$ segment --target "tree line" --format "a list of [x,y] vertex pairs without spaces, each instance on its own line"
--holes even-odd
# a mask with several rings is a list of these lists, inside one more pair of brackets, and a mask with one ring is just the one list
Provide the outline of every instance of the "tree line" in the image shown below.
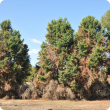
[[[52,79],[58,80],[59,83],[63,83],[65,86],[69,86],[72,90],[77,91],[83,91],[87,89],[93,83],[97,80],[98,80],[104,83],[106,82],[107,74],[108,76],[110,72],[110,66],[109,58],[107,58],[106,51],[109,52],[110,50],[110,24],[109,26],[110,22],[109,20],[110,16],[110,10],[109,10],[102,16],[101,21],[101,23],[94,17],[90,15],[82,19],[82,20],[79,27],[78,32],[74,33],[74,31],[71,26],[71,25],[67,19],[67,18],[62,19],[62,18],[57,19],[59,20],[53,20],[49,23],[48,24],[48,28],[46,28],[48,32],[45,36],[46,37],[46,41],[44,41],[41,45],[41,49],[39,53],[39,62],[36,63],[35,67],[33,67],[30,63],[30,57],[28,54],[29,49],[27,44],[23,44],[24,38],[22,41],[20,37],[20,32],[12,29],[10,20],[6,20],[1,23],[0,24],[1,28],[0,33],[0,87],[3,88],[6,83],[12,84],[12,83],[16,82],[20,84],[24,81],[27,81],[34,80],[35,77],[37,81],[43,81],[47,83]],[[105,69],[99,69],[100,64],[101,65],[107,68]],[[106,42],[107,43],[105,46],[105,38],[108,38]],[[36,73],[34,77],[33,73]],[[104,30],[107,29],[107,31]]]

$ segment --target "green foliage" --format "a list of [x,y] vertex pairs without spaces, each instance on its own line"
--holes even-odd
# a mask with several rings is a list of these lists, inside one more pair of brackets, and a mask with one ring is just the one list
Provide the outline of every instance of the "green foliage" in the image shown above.
[[[25,79],[29,74],[27,70],[28,70],[29,66],[28,64],[30,61],[28,53],[29,50],[27,45],[22,43],[25,40],[21,40],[20,37],[21,36],[19,32],[19,31],[14,30],[14,32],[11,27],[11,23],[10,20],[6,20],[1,23],[0,24],[1,28],[0,39],[1,37],[0,46],[0,52],[4,53],[4,55],[0,57],[1,61],[0,59],[0,66],[1,68],[6,70],[7,71],[11,71],[10,74],[15,75],[16,79],[17,82],[20,83],[24,80],[25,80]],[[4,78],[6,74],[4,72]],[[7,80],[9,79],[4,79]]]
[[103,78],[103,83],[105,83],[107,78],[107,74],[108,70],[106,69],[101,69],[102,74]]
[[[73,81],[71,80],[75,79],[76,75],[78,75],[78,73],[76,72],[78,68],[77,62],[78,62],[76,57],[75,56],[73,52],[72,54],[68,55],[68,57],[65,65],[65,69],[59,72],[59,74],[60,80],[59,78],[60,83],[62,80],[66,86],[67,85],[67,81]],[[70,85],[69,84],[69,86],[70,86]]]
[[55,46],[59,45],[58,46],[58,48],[62,47],[66,47],[68,45],[69,41],[73,39],[73,33],[74,31],[71,27],[71,26],[68,21],[66,23],[67,18],[64,19],[64,21],[61,17],[60,19],[56,20],[58,21],[52,20],[51,23],[48,23],[48,29],[47,27],[48,35],[47,33],[45,37],[49,40],[48,41],[49,43]]
[[[39,72],[43,75],[38,75],[38,79],[46,81],[47,80],[56,79],[60,82],[58,83],[62,83],[66,86],[70,86],[74,91],[81,91],[84,89],[84,85],[86,82],[86,72],[84,73],[81,71],[87,70],[86,62],[82,62],[85,60],[88,61],[88,69],[92,70],[99,71],[98,66],[103,65],[104,62],[105,64],[107,60],[107,56],[103,56],[102,58],[103,53],[110,47],[107,48],[103,46],[105,45],[102,42],[102,36],[106,37],[108,35],[107,34],[103,28],[101,27],[101,23],[94,17],[90,15],[84,18],[83,18],[80,24],[78,32],[76,32],[73,36],[74,31],[69,23],[66,17],[64,20],[61,18],[57,20],[52,20],[51,23],[48,23],[48,27],[47,29],[48,33],[45,35],[47,43],[45,42],[42,43],[41,48],[42,48],[40,52],[39,53],[39,64],[41,68]],[[89,61],[85,59],[89,56]],[[80,65],[80,68],[84,68],[83,69],[79,69],[79,67]],[[110,44],[110,43],[108,40],[108,45]],[[105,59],[106,61],[102,60]]]
[[38,75],[38,79],[44,81],[46,81],[48,77],[40,75]]
[[70,86],[73,91],[77,92],[79,86],[75,84],[76,85],[72,85],[72,83]]
[[95,21],[95,17],[89,15],[89,16],[86,17],[82,19],[82,20],[80,24],[79,28],[83,26],[86,28],[86,33],[89,29],[89,32],[91,29],[91,34],[95,33],[93,32],[94,28],[98,33],[100,31],[101,27],[101,25],[97,19]]
[[[58,72],[60,70],[62,71],[66,62],[65,61],[67,58],[67,53],[68,49],[70,49],[71,48],[73,44],[72,45],[73,41],[73,34],[74,30],[72,29],[70,24],[69,23],[66,18],[64,20],[61,18],[57,20],[52,20],[51,23],[48,23],[48,29],[47,27],[48,34],[45,35],[47,36],[45,36],[47,40],[45,40],[49,43],[44,42],[42,43],[41,48],[42,48],[40,52],[39,51],[39,55],[40,59],[39,64],[42,69],[44,74],[46,75],[49,72],[51,72],[50,77],[47,78],[51,78],[49,79],[54,78],[56,78],[56,76],[58,80]],[[56,62],[57,61],[61,62],[60,63],[59,68],[57,67]],[[53,49],[51,49],[47,46],[49,46]],[[53,58],[56,57],[56,60]],[[65,56],[62,58],[60,57]],[[64,79],[65,81],[67,80],[65,79]],[[44,76],[39,76],[42,77]],[[41,77],[40,79],[42,79]]]
[[34,66],[32,66],[29,62],[29,66],[28,71],[30,75],[26,77],[28,78],[25,79],[25,82],[29,81],[33,81],[37,76],[37,73],[40,67],[38,65]]
[[[10,19],[6,20],[1,23],[0,24],[2,30],[5,31],[9,31],[12,32],[11,24],[10,20],[8,20]],[[10,31],[10,30],[11,30],[11,31]]]
[[102,16],[101,20],[101,24],[102,28],[107,28],[109,35],[110,33],[110,7],[108,11],[107,9],[107,12]]
[[[95,69],[96,65],[97,65],[101,63],[101,61],[100,63],[102,53],[104,53],[105,49],[105,48],[101,46],[101,48],[96,46],[94,53],[90,55],[90,62],[88,62],[88,64],[90,67],[92,71],[94,67]],[[105,58],[107,58],[106,56]]]
[[79,42],[78,45],[79,57],[80,59],[85,56],[88,50],[88,46],[85,41],[84,39],[83,42]]

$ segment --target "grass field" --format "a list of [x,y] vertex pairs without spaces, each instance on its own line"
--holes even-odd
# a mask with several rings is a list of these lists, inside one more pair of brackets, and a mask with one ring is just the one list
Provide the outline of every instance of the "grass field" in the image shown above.
[[110,106],[110,100],[104,100],[88,101],[84,100],[78,101],[60,100],[52,100],[54,101],[48,100],[2,100],[1,98],[0,103],[0,107],[4,110],[107,110]]

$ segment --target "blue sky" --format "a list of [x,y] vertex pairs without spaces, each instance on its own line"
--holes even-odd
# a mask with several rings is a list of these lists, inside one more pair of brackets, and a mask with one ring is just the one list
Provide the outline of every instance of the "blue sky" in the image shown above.
[[67,17],[67,19],[71,25],[75,32],[74,33],[78,31],[78,26],[79,26],[82,19],[83,18],[88,16],[89,15],[93,16],[100,21],[102,16],[106,13],[107,10],[109,10],[110,4],[107,0],[0,0],[0,23],[5,20],[8,19],[12,22],[11,23],[12,28],[18,31],[19,30],[21,35],[21,39],[24,39],[24,44],[27,44],[29,49],[29,53],[31,60],[30,60],[32,65],[35,66],[35,64],[39,61],[37,60],[38,56],[37,52],[41,49],[40,47],[41,43],[46,40],[45,35],[46,33],[47,35],[47,30],[46,30],[48,22],[51,22],[52,19],[58,20],[61,16],[64,20],[65,17]]

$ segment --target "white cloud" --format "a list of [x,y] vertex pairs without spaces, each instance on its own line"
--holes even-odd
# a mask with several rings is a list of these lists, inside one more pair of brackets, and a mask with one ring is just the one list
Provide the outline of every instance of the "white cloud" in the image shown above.
[[30,50],[32,51],[28,51],[29,56],[31,53],[39,54],[37,53],[41,50],[37,49],[38,50],[34,49]]
[[0,5],[1,3],[1,2],[4,0],[0,0]]
[[40,44],[43,43],[35,39],[30,39],[32,42]]
[[110,4],[110,0],[106,0],[109,2]]

